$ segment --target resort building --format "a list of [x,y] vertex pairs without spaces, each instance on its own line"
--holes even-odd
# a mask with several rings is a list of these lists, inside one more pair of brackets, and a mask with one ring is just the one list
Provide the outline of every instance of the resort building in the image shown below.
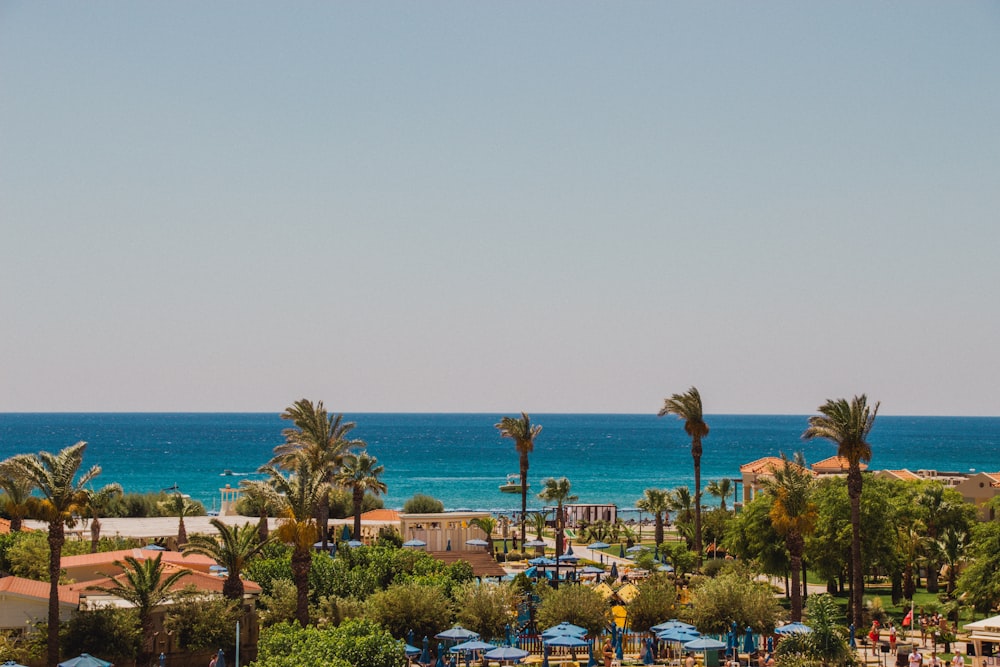
[[[763,490],[764,480],[773,477],[774,470],[784,466],[784,461],[779,457],[770,456],[761,458],[741,466],[740,471],[744,487],[743,492],[743,505],[749,503]],[[819,474],[814,470],[806,469],[814,475]],[[798,465],[792,463],[793,467]]]
[[472,523],[473,519],[491,517],[489,512],[453,512],[410,514],[399,514],[399,529],[404,541],[419,540],[426,543],[425,550],[429,552],[457,551],[461,552],[474,551],[483,552],[485,547],[466,544],[470,540],[486,540],[487,536],[484,531]]
[[[613,523],[617,520],[618,507],[613,504],[564,504],[563,511],[567,526],[573,527],[583,523],[589,524],[601,521]],[[557,506],[547,506],[542,510],[552,513],[554,518]]]
[[160,555],[162,563],[202,573],[209,574],[211,567],[218,564],[212,559],[198,554],[185,555],[179,552],[148,549],[129,549],[109,552],[90,553],[73,556],[64,556],[61,560],[61,566],[68,579],[78,582],[87,582],[119,575],[123,571],[115,562],[124,562],[125,557],[132,557],[142,562]]
[[985,506],[987,502],[1000,494],[1000,472],[992,473],[981,472],[970,475],[955,486],[955,490],[961,494],[964,500],[977,506],[980,520],[994,520],[996,511]]
[[[49,583],[12,576],[0,578],[0,630],[11,630],[19,633],[38,623],[47,621],[50,587]],[[59,586],[59,597],[58,601],[60,620],[66,621],[79,606],[79,594],[71,590],[70,586]]]

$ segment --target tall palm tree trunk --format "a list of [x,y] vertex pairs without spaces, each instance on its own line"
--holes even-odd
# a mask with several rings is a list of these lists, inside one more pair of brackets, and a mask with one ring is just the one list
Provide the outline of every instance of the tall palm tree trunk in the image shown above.
[[258,526],[258,534],[260,542],[264,542],[268,540],[269,535],[268,514],[266,508],[261,510]]
[[702,563],[702,539],[701,516],[701,472],[700,461],[702,453],[701,437],[694,437],[692,440],[692,455],[694,463],[694,479],[695,491],[694,500],[695,520],[694,549],[697,555],[697,561],[699,568]]
[[[320,534],[320,539],[322,542],[322,548],[325,552],[328,546],[329,534],[329,518],[330,510],[328,497],[324,494],[319,500],[316,511],[316,519]],[[355,504],[355,514],[358,515],[359,511],[359,507]],[[354,539],[359,539],[356,534]]]
[[302,627],[306,627],[309,622],[308,596],[309,588],[308,578],[311,561],[311,553],[297,545],[293,552],[291,561],[293,578],[297,593],[296,604],[296,618]]
[[852,565],[851,570],[851,591],[852,621],[857,628],[863,627],[862,618],[863,574],[861,551],[860,518],[860,501],[862,489],[862,479],[860,468],[857,464],[852,464],[849,469],[848,476],[848,492],[850,501],[852,532],[851,557]]
[[61,551],[65,540],[63,519],[59,517],[49,523],[48,542],[50,550],[49,559],[50,594],[49,593],[47,640],[47,661],[48,667],[57,667],[59,660],[59,619],[60,621],[58,587],[61,568]]
[[523,542],[526,541],[526,508],[527,498],[529,461],[527,452],[519,452],[519,466],[521,489],[521,506],[520,525],[521,523],[520,535],[522,542],[522,550],[523,548]]
[[800,578],[802,567],[802,555],[804,548],[804,538],[792,529],[786,536],[786,546],[789,552],[790,560],[790,571],[791,579],[790,592],[791,618],[793,622],[802,620],[802,591]]
[[227,599],[232,600],[242,600],[244,593],[244,586],[238,572],[229,572],[222,589],[223,596]]
[[658,546],[662,544],[664,539],[664,518],[662,512],[655,513],[655,525],[654,540],[656,545]]
[[91,534],[91,544],[90,553],[97,553],[99,545],[101,526],[99,519],[95,516],[94,516],[91,522],[90,530]]
[[364,489],[357,485],[353,490],[352,498],[354,510],[353,525],[354,540],[361,540],[361,513],[364,496]]
[[154,629],[154,624],[151,614],[146,613],[140,618],[141,636],[141,642],[139,651],[136,658],[136,667],[148,667],[152,664],[154,652],[152,648]]

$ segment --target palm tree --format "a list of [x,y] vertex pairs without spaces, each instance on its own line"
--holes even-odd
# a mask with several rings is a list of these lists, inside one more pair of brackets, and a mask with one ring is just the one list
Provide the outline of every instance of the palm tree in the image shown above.
[[139,560],[132,556],[126,556],[124,562],[116,560],[115,565],[122,568],[121,580],[116,577],[112,586],[93,586],[92,589],[118,597],[130,603],[136,608],[143,637],[142,648],[135,664],[144,667],[150,665],[152,656],[151,643],[154,628],[152,614],[154,609],[173,597],[172,589],[179,580],[191,573],[188,569],[180,569],[164,577],[165,571],[161,561],[162,555],[158,553],[154,559]]
[[197,505],[188,498],[177,492],[170,495],[169,499],[160,503],[161,508],[168,513],[168,516],[178,516],[179,518],[177,538],[178,546],[185,544],[188,540],[184,520],[184,516],[190,516],[197,509]]
[[279,540],[293,546],[291,561],[293,580],[297,590],[296,618],[304,628],[309,622],[308,600],[309,586],[309,573],[311,566],[311,549],[317,535],[317,527],[314,516],[316,505],[323,499],[327,486],[321,479],[322,473],[314,472],[307,457],[301,456],[294,472],[287,476],[274,466],[266,465],[259,471],[268,475],[277,492],[282,496],[283,502],[279,515],[280,521],[276,533]]
[[701,473],[702,439],[709,434],[709,428],[703,417],[702,401],[697,388],[691,387],[685,394],[674,394],[669,398],[665,399],[664,406],[658,413],[659,418],[668,414],[674,414],[685,422],[684,427],[685,431],[691,438],[691,452],[694,465],[694,550],[697,554],[699,567],[702,557],[701,504],[701,496],[700,477]]
[[101,525],[99,517],[107,512],[108,508],[115,497],[123,495],[123,489],[119,483],[111,483],[98,490],[87,490],[87,495],[85,511],[90,520],[91,544],[91,553],[97,553],[99,544]]
[[783,467],[773,469],[773,476],[764,480],[764,487],[774,498],[769,515],[775,531],[784,537],[790,560],[791,588],[791,621],[802,621],[802,595],[800,575],[802,568],[802,558],[805,546],[805,538],[814,531],[819,509],[812,500],[814,484],[813,474],[806,467],[802,453],[797,453],[794,463],[782,454]]
[[863,579],[861,553],[860,503],[863,481],[860,464],[871,460],[872,450],[867,438],[873,426],[880,405],[877,401],[873,407],[868,407],[866,395],[855,396],[849,403],[846,399],[829,400],[817,409],[822,414],[809,417],[809,425],[802,437],[807,441],[817,437],[827,439],[838,446],[837,455],[849,462],[847,484],[851,510],[852,537],[851,556],[851,599],[852,621],[858,628],[863,627],[862,614]]
[[501,437],[512,439],[519,456],[519,466],[521,490],[521,510],[520,533],[522,541],[526,539],[525,527],[526,519],[529,460],[528,456],[533,450],[535,439],[542,430],[540,425],[532,425],[529,416],[522,411],[520,418],[504,417],[494,426],[499,430]]
[[654,540],[657,547],[664,541],[664,522],[665,516],[671,507],[670,492],[664,489],[648,488],[644,490],[644,496],[636,502],[636,507],[641,510],[653,514],[655,525]]
[[230,526],[214,517],[209,523],[218,531],[218,538],[199,534],[193,536],[183,548],[183,552],[203,555],[213,559],[220,565],[226,568],[228,575],[223,587],[223,595],[228,599],[242,600],[244,593],[244,587],[241,574],[248,562],[268,544],[269,540],[261,541],[256,527],[249,523],[239,526]]
[[345,455],[342,461],[340,470],[333,478],[334,483],[345,488],[351,489],[352,493],[354,516],[353,534],[355,540],[361,540],[361,519],[363,500],[367,491],[377,496],[387,492],[387,485],[379,479],[384,472],[384,466],[378,464],[377,458],[371,456],[366,453],[356,455],[352,454]]
[[[354,450],[364,448],[366,444],[360,440],[350,440],[347,436],[357,425],[353,422],[344,422],[342,414],[328,414],[321,400],[314,404],[306,399],[300,399],[282,413],[281,418],[292,422],[295,427],[282,430],[285,443],[276,447],[270,464],[286,471],[297,470],[299,455],[305,455],[309,460],[309,464],[320,483],[329,486],[340,467],[344,457]],[[329,502],[317,502],[314,512],[325,551],[328,537]]]
[[15,533],[21,530],[24,518],[29,515],[37,504],[37,500],[32,494],[34,486],[31,480],[20,467],[19,467],[9,459],[0,463],[0,489],[5,493],[0,506],[10,518],[10,532]]
[[498,523],[497,519],[491,516],[475,517],[469,522],[470,524],[480,528],[484,532],[486,536],[485,538],[488,543],[488,551],[491,555],[494,553],[493,544],[493,534],[497,527]]
[[49,566],[50,591],[48,613],[47,660],[49,667],[56,667],[59,661],[59,593],[58,589],[62,548],[65,541],[65,526],[74,524],[74,515],[85,506],[87,495],[85,485],[102,472],[100,466],[93,466],[74,481],[81,466],[86,443],[81,441],[54,454],[42,451],[35,455],[19,455],[7,460],[37,488],[42,496],[38,509],[40,518],[48,522]]
[[268,516],[278,511],[282,501],[280,497],[270,482],[263,480],[241,480],[240,485],[243,491],[244,511],[248,513],[257,515],[259,519],[257,528],[260,542],[266,542],[269,537]]
[[950,596],[954,594],[956,587],[961,565],[964,561],[969,547],[969,533],[963,529],[948,527],[938,541],[938,549],[944,561],[948,568],[946,593]]
[[556,558],[562,555],[565,525],[565,518],[563,510],[563,504],[577,501],[577,496],[571,494],[571,482],[565,477],[557,479],[549,478],[543,480],[544,488],[538,495],[539,499],[556,503]]
[[731,478],[721,478],[723,479],[710,481],[706,488],[709,494],[720,499],[720,507],[722,511],[727,511],[726,498],[734,492]]
[[536,539],[540,540],[543,538],[544,532],[547,522],[548,511],[540,511],[532,512],[527,518],[527,520],[531,525],[535,533]]
[[807,634],[795,634],[784,637],[775,649],[779,661],[790,658],[798,664],[842,665],[849,664],[853,656],[853,652],[849,645],[840,622],[842,612],[833,598],[829,594],[811,595],[807,607],[808,619],[812,632]]

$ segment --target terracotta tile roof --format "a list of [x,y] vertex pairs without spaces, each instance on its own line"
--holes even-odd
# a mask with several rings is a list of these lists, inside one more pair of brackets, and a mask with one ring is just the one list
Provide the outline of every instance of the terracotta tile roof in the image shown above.
[[376,509],[362,513],[361,518],[362,521],[375,521],[396,522],[400,521],[400,514],[396,510],[388,509]]
[[434,558],[448,564],[463,560],[470,564],[476,577],[502,577],[506,575],[506,571],[493,559],[492,555],[484,551],[444,551],[442,552],[427,552]]
[[[177,591],[193,585],[200,591],[221,593],[226,578],[170,564],[164,564],[164,575],[168,576],[178,571],[185,570],[190,574],[178,580],[170,590]],[[67,587],[83,595],[95,595],[102,594],[95,588],[113,586],[113,580],[123,584],[126,580],[124,573],[114,577],[72,584]],[[243,579],[245,593],[258,594],[262,592],[262,588],[255,582]]]
[[179,552],[141,549],[128,549],[116,551],[83,554],[74,556],[64,556],[61,560],[61,565],[63,569],[88,566],[113,565],[115,561],[122,561],[130,555],[140,561],[153,558],[160,554],[162,563],[171,563],[189,567],[198,567],[203,570],[217,563],[209,557],[197,554],[190,554],[186,555]]
[[[9,534],[11,531],[11,521],[0,517],[0,534]],[[21,532],[33,532],[33,530],[22,523]]]
[[[12,576],[0,578],[0,593],[6,593],[17,596],[34,598],[47,601],[49,597],[50,587],[49,583]],[[79,594],[72,590],[70,586],[59,586],[59,601],[63,604],[75,606],[79,606]]]
[[[846,458],[834,455],[813,464],[811,467],[814,471],[827,470],[833,470],[842,472],[846,472],[849,468],[849,463]],[[867,464],[860,463],[860,468],[863,472],[868,468]]]
[[922,478],[911,471],[904,469],[899,470],[886,470],[885,472],[902,481],[918,481]]
[[771,474],[776,468],[780,468],[785,464],[780,457],[768,456],[743,465],[740,468],[741,473],[762,474]]

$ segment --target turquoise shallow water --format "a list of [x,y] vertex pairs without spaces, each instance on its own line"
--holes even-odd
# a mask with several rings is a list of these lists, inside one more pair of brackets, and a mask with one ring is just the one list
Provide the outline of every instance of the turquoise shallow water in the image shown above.
[[[235,484],[267,461],[286,424],[275,414],[121,414],[0,414],[0,459],[18,453],[56,450],[80,440],[89,442],[84,465],[102,465],[101,483],[119,481],[127,491],[155,491],[175,485],[212,508],[222,484]],[[511,510],[519,506],[520,496],[500,493],[497,486],[519,467],[513,444],[499,437],[494,425],[502,414],[374,414],[345,415],[358,424],[352,435],[366,440],[369,451],[385,465],[386,507],[398,507],[417,491],[440,498],[448,508]],[[671,487],[693,483],[690,443],[678,419],[651,415],[560,415],[532,415],[543,428],[530,459],[529,482],[536,493],[544,476],[567,476],[581,502],[611,502],[631,508],[647,487]],[[870,439],[875,454],[870,468],[961,470],[1000,470],[1000,418],[918,417],[879,417]],[[706,418],[712,433],[704,440],[702,483],[723,477],[739,477],[739,465],[763,456],[802,451],[810,463],[834,454],[835,447],[822,441],[801,442],[807,416],[711,415]],[[528,505],[542,505],[531,493]],[[220,476],[227,469],[236,473],[233,477]]]

